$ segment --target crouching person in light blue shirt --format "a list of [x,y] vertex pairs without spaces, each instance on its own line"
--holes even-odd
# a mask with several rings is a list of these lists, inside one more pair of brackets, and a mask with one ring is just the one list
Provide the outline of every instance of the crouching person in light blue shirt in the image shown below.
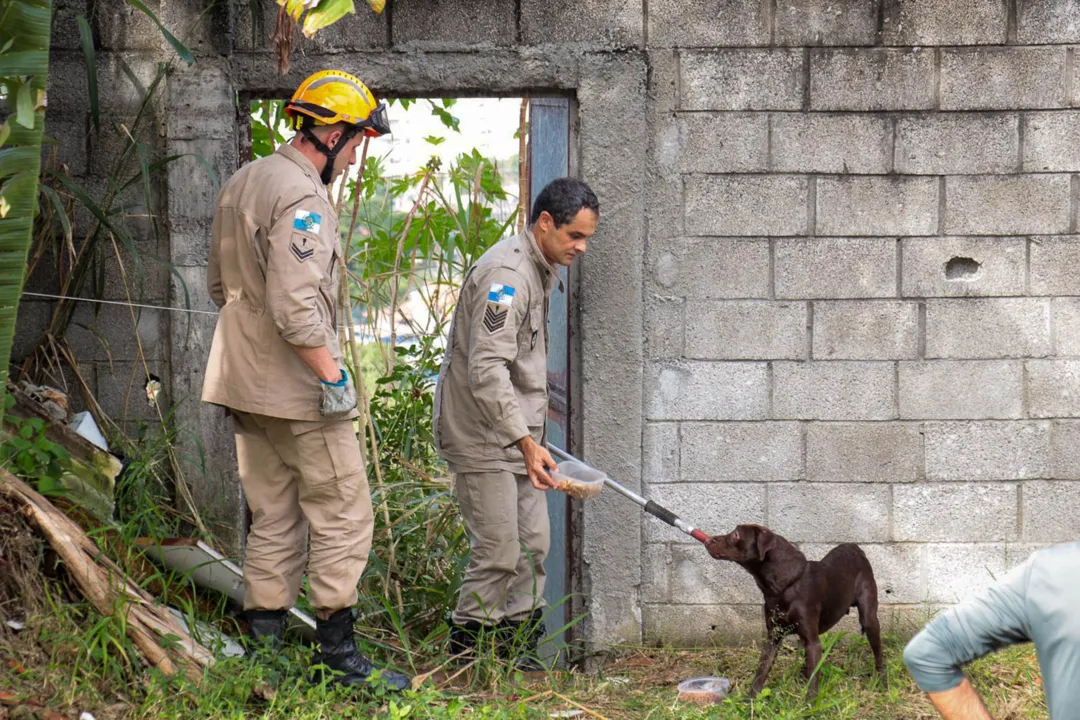
[[1024,642],[1034,642],[1052,720],[1080,719],[1080,541],[1038,551],[981,594],[947,611],[930,622],[905,648],[904,661],[920,688],[928,694],[935,707],[945,720],[992,720],[990,715],[962,670],[963,665],[1003,647]]

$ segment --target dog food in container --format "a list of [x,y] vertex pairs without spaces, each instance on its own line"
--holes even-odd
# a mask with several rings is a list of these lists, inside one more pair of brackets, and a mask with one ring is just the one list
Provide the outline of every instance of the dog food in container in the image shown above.
[[558,464],[556,469],[552,474],[552,478],[557,484],[556,489],[578,499],[593,497],[600,494],[606,475],[602,472],[579,462],[568,460]]
[[730,690],[730,682],[727,678],[711,677],[700,677],[682,681],[678,687],[679,693],[678,697],[679,701],[700,704],[705,704],[721,702],[726,696]]

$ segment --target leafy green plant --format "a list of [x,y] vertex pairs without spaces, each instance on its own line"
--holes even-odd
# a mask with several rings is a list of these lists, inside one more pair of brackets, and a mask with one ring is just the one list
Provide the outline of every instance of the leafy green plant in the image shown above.
[[[61,491],[60,478],[70,469],[71,457],[66,449],[46,437],[46,423],[40,418],[23,418],[7,415],[5,422],[8,427],[3,441],[0,445],[0,464],[14,474],[32,483],[39,492],[47,494]],[[14,398],[5,394],[4,408],[9,411],[15,404]]]

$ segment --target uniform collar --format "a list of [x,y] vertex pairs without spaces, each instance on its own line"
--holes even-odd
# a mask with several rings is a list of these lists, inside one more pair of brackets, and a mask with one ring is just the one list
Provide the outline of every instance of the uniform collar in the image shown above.
[[283,143],[277,147],[276,152],[287,158],[299,166],[301,170],[315,182],[318,187],[325,189],[320,176],[320,172],[316,169],[313,163],[302,153],[289,143]]
[[550,264],[544,256],[534,235],[527,226],[523,231],[524,241],[531,258],[541,274],[545,288],[550,292],[556,286],[562,291],[563,287],[558,268]]

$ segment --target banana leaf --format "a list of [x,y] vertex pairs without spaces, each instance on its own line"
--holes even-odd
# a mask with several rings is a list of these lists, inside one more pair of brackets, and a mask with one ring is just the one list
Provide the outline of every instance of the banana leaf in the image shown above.
[[23,289],[34,220],[38,207],[38,189],[44,121],[44,94],[47,77],[52,9],[51,0],[0,0],[0,81],[7,106],[7,115],[0,136],[4,138],[0,153],[0,423],[2,419],[11,352],[19,300]]

